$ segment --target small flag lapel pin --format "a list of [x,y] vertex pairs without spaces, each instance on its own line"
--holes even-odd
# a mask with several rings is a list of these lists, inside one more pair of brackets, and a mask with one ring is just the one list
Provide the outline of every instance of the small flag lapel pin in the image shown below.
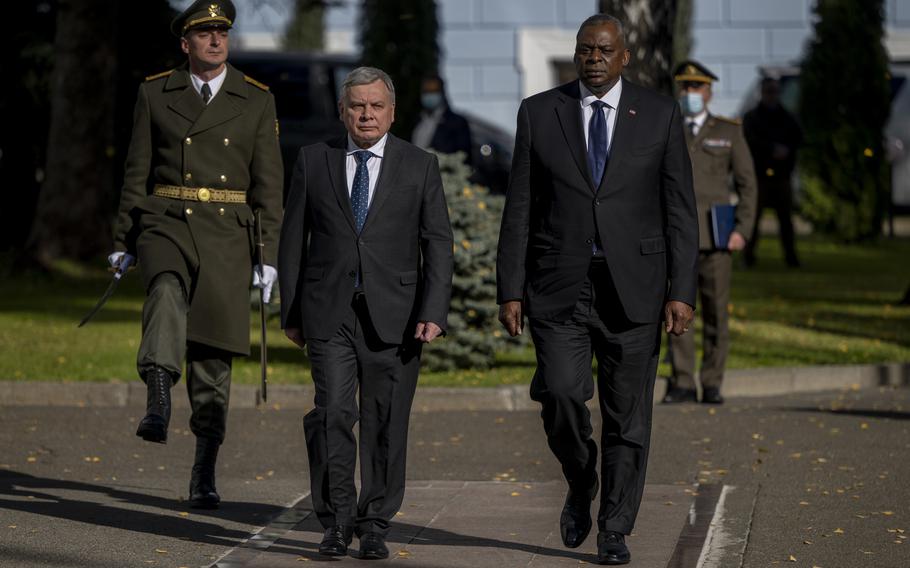
[[629,114],[634,116],[638,112],[634,109],[629,109]]

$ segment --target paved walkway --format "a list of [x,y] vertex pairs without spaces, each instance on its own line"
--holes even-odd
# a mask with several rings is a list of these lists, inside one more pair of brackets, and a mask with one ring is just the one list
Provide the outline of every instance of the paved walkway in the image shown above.
[[[427,568],[486,567],[566,567],[595,563],[596,545],[596,527],[581,548],[570,550],[561,545],[557,513],[565,495],[565,484],[561,482],[522,483],[518,482],[485,482],[431,481],[427,482],[409,482],[405,502],[388,538],[391,561],[408,566]],[[636,531],[627,541],[633,554],[633,567],[695,566],[705,540],[707,523],[695,524],[695,492],[690,487],[667,485],[649,485],[646,489]],[[337,566],[364,566],[357,556],[357,540],[352,544],[350,557],[333,560],[320,556],[317,551],[323,530],[312,513],[309,498],[303,498],[255,537],[214,564],[219,568],[276,568],[300,566],[300,562],[334,561]],[[669,564],[675,553],[682,562]],[[680,536],[684,531],[689,537],[680,543]],[[710,520],[714,513],[712,508],[705,519]],[[591,512],[596,515],[596,503]]]

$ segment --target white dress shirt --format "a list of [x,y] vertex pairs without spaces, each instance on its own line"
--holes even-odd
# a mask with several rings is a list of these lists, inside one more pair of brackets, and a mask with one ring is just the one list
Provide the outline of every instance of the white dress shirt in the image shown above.
[[[388,137],[387,133],[375,144],[372,147],[365,149],[373,154],[367,162],[367,166],[369,175],[369,186],[368,203],[371,203],[375,192],[376,183],[378,179],[384,154],[384,150]],[[356,145],[349,134],[347,140],[346,168],[347,188],[350,197],[357,166],[357,161],[353,154],[357,151],[364,150]]]
[[[706,121],[708,113],[706,109],[700,113],[692,117],[688,116],[685,117],[685,122],[686,130],[692,133],[693,136],[697,136]],[[692,126],[694,123],[694,130]]]
[[616,82],[616,84],[602,97],[598,98],[579,80],[581,99],[581,105],[583,113],[583,123],[586,148],[588,147],[589,135],[589,126],[594,110],[591,103],[599,100],[606,104],[602,111],[605,115],[607,128],[608,138],[607,142],[608,152],[612,144],[618,107],[622,90],[622,78]]
[[[209,86],[211,90],[211,97],[208,102],[209,105],[219,91],[226,77],[227,66],[225,65],[221,73],[217,76],[208,81]],[[193,88],[201,95],[202,86],[207,82],[190,72]]]

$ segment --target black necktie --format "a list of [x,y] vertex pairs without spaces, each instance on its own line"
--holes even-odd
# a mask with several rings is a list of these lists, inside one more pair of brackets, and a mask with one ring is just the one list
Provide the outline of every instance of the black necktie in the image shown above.
[[697,124],[695,120],[693,120],[688,123],[688,127],[690,135],[694,138],[697,134]]
[[204,104],[208,104],[212,96],[211,88],[208,83],[204,83],[201,88],[201,93],[203,100]]
[[351,194],[350,198],[355,220],[356,228],[359,233],[362,229],[366,219],[369,206],[369,172],[367,163],[373,155],[370,151],[362,150],[353,152],[357,165],[352,185]]
[[601,101],[596,101],[591,104],[593,111],[589,124],[588,159],[595,187],[599,186],[605,169],[608,157],[607,122],[603,110],[607,105]]

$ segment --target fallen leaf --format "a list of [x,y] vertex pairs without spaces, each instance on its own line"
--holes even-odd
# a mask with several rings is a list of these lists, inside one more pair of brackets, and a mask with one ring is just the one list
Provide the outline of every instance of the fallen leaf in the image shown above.
[[155,549],[155,552],[159,554],[167,554],[168,552],[167,550],[163,549]]
[[844,534],[844,530],[840,528],[836,528],[833,532],[836,534]]
[[788,561],[793,562],[797,562],[796,556],[790,555],[789,554]]
[[513,492],[510,494],[513,498],[514,497],[520,496],[520,493],[518,492]]

